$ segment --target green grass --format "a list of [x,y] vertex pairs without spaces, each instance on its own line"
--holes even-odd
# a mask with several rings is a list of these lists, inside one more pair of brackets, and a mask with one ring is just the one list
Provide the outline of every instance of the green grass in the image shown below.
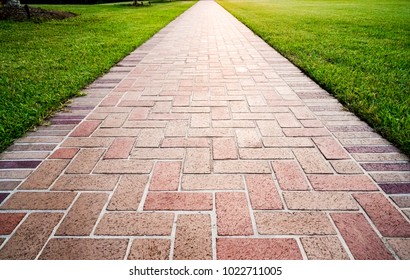
[[13,140],[21,136],[29,129],[38,124],[83,88],[136,48],[184,11],[195,3],[194,1],[180,1],[135,8],[123,4],[107,5],[64,5],[60,6],[44,5],[40,7],[52,10],[64,10],[76,13],[80,16],[60,21],[52,21],[39,24],[30,22],[0,22],[0,151],[8,147]]
[[329,0],[217,0],[221,5],[249,27],[263,39],[295,64],[327,90],[333,94],[354,113],[369,123],[372,127],[398,146],[404,152],[410,155],[410,0],[343,0],[339,1]]

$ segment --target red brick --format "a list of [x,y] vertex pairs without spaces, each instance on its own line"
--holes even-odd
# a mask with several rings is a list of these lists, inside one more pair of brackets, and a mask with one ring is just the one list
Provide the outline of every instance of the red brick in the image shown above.
[[216,203],[217,225],[217,229],[218,235],[224,236],[225,235],[252,235],[253,233],[252,225],[249,212],[248,205],[245,194],[241,192],[217,192],[216,195]]
[[287,238],[237,238],[233,239],[227,238],[217,238],[217,259],[224,260],[301,260],[302,256],[295,239]]
[[120,211],[126,211],[137,210],[141,200],[143,193],[148,181],[148,175],[122,175],[118,185],[107,207],[107,210]]
[[150,173],[152,169],[153,163],[150,161],[139,160],[129,159],[131,160],[125,159],[113,159],[107,160],[100,161],[94,169],[94,173],[121,174],[128,174],[126,173],[135,174],[141,174]]
[[12,233],[13,231],[18,225],[19,224],[26,214],[24,213],[0,213],[0,235],[8,235]]
[[184,173],[210,173],[210,167],[211,169],[210,163],[211,157],[210,153],[210,149],[204,148],[188,148],[187,151],[186,158],[184,164]]
[[213,158],[217,160],[220,159],[236,159],[238,158],[238,154],[236,144],[234,139],[232,138],[214,138],[213,141]]
[[393,238],[387,240],[389,244],[401,260],[410,260],[410,239],[398,238]]
[[57,192],[14,192],[11,196],[0,208],[1,209],[31,210],[65,210],[70,206],[76,195],[75,193]]
[[326,159],[350,159],[350,158],[348,154],[344,149],[334,138],[328,137],[320,137],[316,138],[313,138],[313,140]]
[[139,134],[135,143],[135,147],[159,147],[161,142],[164,137],[164,133],[163,129],[141,129],[140,133]]
[[112,113],[114,114],[109,114],[102,123],[100,127],[103,128],[118,128],[122,126],[127,119],[129,114],[127,113]]
[[363,193],[361,194],[353,194],[354,198],[358,201],[382,235],[386,237],[410,237],[410,224],[391,203],[383,194],[379,193]]
[[144,210],[150,211],[151,210],[161,210],[184,211],[188,211],[197,210],[199,211],[212,210],[213,206],[213,198],[211,193],[202,193],[180,192],[149,192],[145,201]]
[[204,175],[182,175],[182,190],[209,190],[230,189],[244,189],[244,184],[242,175],[206,174]]
[[320,235],[329,234],[335,234],[335,231],[330,221],[327,217],[325,213],[319,212],[259,212],[254,214],[259,234],[267,235],[312,235],[316,234]]
[[358,213],[332,213],[331,216],[335,223],[336,227],[337,227],[355,259],[363,260],[378,259],[393,259],[393,257],[373,230],[362,214]]
[[293,161],[272,161],[272,166],[277,178],[279,185],[282,190],[309,190],[309,185],[304,174],[301,170],[297,163]]
[[102,239],[90,238],[52,238],[47,244],[39,258],[42,260],[122,260],[126,253],[128,243],[128,239],[110,239],[106,238]]
[[103,154],[105,150],[103,149],[81,149],[77,156],[76,157],[70,164],[64,173],[85,174],[89,174],[100,159]]
[[154,101],[142,100],[123,100],[116,106],[119,107],[150,107],[154,106],[155,102]]
[[129,117],[129,119],[130,121],[135,120],[144,120],[148,118],[148,115],[150,111],[150,108],[144,107],[136,107],[131,113]]
[[179,185],[179,181],[181,170],[181,162],[157,162],[154,169],[153,176],[149,189],[152,190],[177,190]]
[[271,175],[246,175],[247,189],[249,194],[251,205],[254,210],[266,210],[283,209],[282,203],[274,182]]
[[174,218],[174,214],[170,213],[146,213],[126,212],[124,213],[118,212],[108,213],[104,214],[95,231],[95,235],[130,236],[137,236],[154,235],[159,236],[171,234]]
[[69,160],[46,160],[37,168],[19,188],[20,189],[45,189],[49,188],[54,181],[62,172],[65,169],[69,162]]
[[339,239],[335,236],[316,236],[314,237],[302,237],[301,241],[307,256],[309,260],[344,260],[349,258]]
[[254,129],[236,129],[236,134],[237,138],[238,146],[241,147],[255,148],[262,147],[261,139],[257,133],[258,132]]
[[59,148],[48,158],[51,159],[72,159],[76,155],[79,150],[79,148]]
[[205,138],[165,138],[162,143],[161,147],[172,148],[179,148],[177,147],[184,148],[190,148],[199,147],[197,148],[206,147],[210,147],[210,140]]
[[110,95],[103,99],[103,101],[98,105],[101,107],[108,107],[115,106],[118,102],[120,98],[119,96],[110,96]]
[[212,245],[211,220],[209,215],[197,214],[192,214],[190,215],[181,215],[178,217],[176,231],[173,260],[212,260]]
[[61,235],[65,236],[68,235],[79,236],[90,235],[108,198],[108,194],[102,193],[82,193],[73,205],[57,230],[56,235]]
[[293,114],[289,113],[276,113],[275,116],[276,119],[280,126],[280,127],[284,128],[295,127],[301,127],[301,125],[299,121],[295,118]]
[[316,190],[323,191],[325,190],[330,191],[369,191],[378,190],[377,186],[376,186],[368,176],[364,175],[309,175],[308,178],[311,183],[312,187]]
[[327,192],[305,191],[299,192],[294,191],[290,192],[286,192],[282,193],[285,201],[289,209],[296,210],[358,210],[358,205],[354,200],[349,193],[341,192]]
[[113,190],[115,186],[118,181],[119,175],[76,175],[70,174],[72,175],[63,175],[57,180],[52,189],[53,191],[56,190],[72,191],[81,190],[85,191],[89,190],[100,191],[109,191]]
[[241,173],[253,173],[257,174],[266,173],[272,173],[268,161],[244,160],[234,160],[236,161],[228,160],[221,161],[214,161],[214,173],[232,173],[236,174]]
[[133,145],[135,141],[135,139],[130,137],[126,137],[124,138],[116,138],[104,156],[104,159],[124,159],[128,158],[133,147]]
[[62,218],[63,214],[59,213],[32,213],[27,218],[3,247],[0,251],[0,259],[15,259],[19,260],[26,259],[35,259],[36,257],[47,241],[54,228]]
[[299,149],[293,149],[293,151],[296,157],[305,173],[333,173],[332,169],[329,164],[323,157],[317,149],[309,148],[301,148]]
[[105,138],[101,138],[91,137],[93,138],[85,137],[77,137],[75,138],[68,138],[63,142],[61,146],[66,147],[79,147],[84,148],[89,147],[87,148],[98,147],[107,147],[112,143],[113,139],[114,138],[109,138],[103,137]]
[[228,120],[230,119],[230,115],[229,108],[225,107],[213,107],[212,110],[212,119],[215,120]]
[[86,137],[90,136],[101,123],[101,121],[99,120],[91,120],[89,121],[83,121],[70,135],[70,137]]
[[135,239],[132,244],[129,255],[128,256],[128,260],[169,260],[171,241],[167,239],[157,239],[145,238],[143,239]]
[[185,155],[185,149],[181,148],[138,148],[133,150],[131,153],[131,158],[146,159],[183,159]]

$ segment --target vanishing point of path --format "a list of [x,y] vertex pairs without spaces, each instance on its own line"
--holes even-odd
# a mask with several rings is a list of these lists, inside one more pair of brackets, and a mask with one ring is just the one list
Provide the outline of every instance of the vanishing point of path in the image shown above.
[[410,259],[410,176],[408,159],[364,123],[348,112],[333,98],[213,1],[200,1],[86,89],[87,96],[75,99],[65,111],[58,113],[47,127],[42,127],[19,140],[0,156],[0,259]]

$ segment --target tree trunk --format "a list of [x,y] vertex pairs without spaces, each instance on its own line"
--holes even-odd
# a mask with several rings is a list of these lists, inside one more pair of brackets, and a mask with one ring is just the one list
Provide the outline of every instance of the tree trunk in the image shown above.
[[19,7],[21,6],[20,1],[21,0],[5,0],[5,6],[8,7]]

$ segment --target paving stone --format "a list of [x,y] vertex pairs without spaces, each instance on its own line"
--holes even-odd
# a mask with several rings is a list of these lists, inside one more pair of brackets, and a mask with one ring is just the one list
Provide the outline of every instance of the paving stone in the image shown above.
[[346,252],[338,238],[334,236],[327,236],[319,237],[302,237],[301,242],[303,246],[307,256],[309,260],[345,260],[349,258]]
[[42,260],[120,260],[124,258],[126,252],[128,241],[127,239],[112,239],[106,238],[102,239],[92,238],[52,238],[47,244],[39,258]]
[[128,256],[128,260],[169,260],[171,241],[167,239],[143,238],[145,239],[135,239],[132,244],[129,255]]
[[94,173],[101,174],[101,173],[110,174],[143,174],[150,173],[152,169],[153,164],[151,161],[131,159],[113,159],[109,160],[104,160],[99,162],[94,169]]
[[135,143],[135,147],[159,147],[163,138],[164,138],[164,131],[161,129],[142,129],[137,138]]
[[19,224],[24,217],[25,217],[26,213],[0,213],[0,225],[1,223],[0,231],[0,235],[10,235]]
[[292,148],[290,147],[306,147],[306,148],[314,146],[312,141],[308,138],[299,138],[279,137],[263,137],[262,140],[265,147],[275,147],[279,148],[286,147]]
[[253,121],[241,120],[219,120],[217,121],[212,121],[212,126],[215,128],[250,128],[255,127],[255,123]]
[[248,205],[245,194],[242,192],[218,192],[216,195],[217,232],[219,236],[234,235],[252,235],[253,233],[252,225],[249,212]]
[[122,126],[127,119],[129,114],[127,113],[118,113],[114,114],[109,114],[104,120],[101,124],[100,128],[118,128]]
[[306,107],[290,107],[290,109],[295,116],[298,120],[315,119],[315,115]]
[[177,190],[179,186],[179,182],[181,171],[181,162],[157,162],[154,168],[152,180],[149,189],[152,190]]
[[295,161],[273,161],[272,166],[278,181],[279,185],[282,190],[307,190],[310,188],[306,177],[299,166]]
[[[199,128],[206,128],[210,126],[210,115],[208,114],[192,114],[191,116],[190,127]],[[200,136],[199,134],[198,136]]]
[[287,238],[218,238],[216,242],[217,244],[217,259],[224,260],[293,260],[302,259],[301,253],[295,239]]
[[194,175],[182,175],[182,190],[212,190],[235,189],[237,190],[244,189],[244,184],[243,177],[240,175],[211,174],[210,174],[198,174]]
[[373,182],[370,178],[365,175],[309,175],[308,178],[312,185],[313,189],[320,191],[373,191],[378,190],[377,186]]
[[331,216],[347,245],[354,258],[359,260],[394,259],[381,240],[374,231],[361,213],[332,213]]
[[280,126],[280,127],[284,128],[295,127],[301,127],[301,123],[297,120],[293,114],[289,113],[276,113],[275,116],[276,119]]
[[9,194],[10,193],[0,193],[0,204],[6,199]]
[[185,149],[181,148],[137,148],[131,151],[131,158],[144,159],[183,159],[185,155]]
[[174,260],[212,260],[212,246],[211,219],[209,215],[199,214],[191,214],[189,215],[181,215],[178,217],[176,231],[174,250]]
[[100,159],[105,151],[104,149],[81,149],[77,156],[75,158],[70,164],[65,171],[65,173],[80,174],[90,174],[92,171],[94,167]]
[[189,137],[191,138],[165,138],[162,143],[161,147],[168,148],[193,148],[210,147],[210,139],[202,138],[193,138]]
[[183,172],[186,173],[210,173],[211,164],[210,162],[211,158],[210,149],[204,148],[188,148],[186,152],[186,156],[184,164]]
[[398,149],[392,146],[354,146],[350,147],[346,147],[347,151],[351,153],[384,153],[399,152]]
[[217,138],[213,139],[213,158],[214,160],[233,159],[237,159],[238,157],[238,153],[235,140],[232,138]]
[[299,149],[293,149],[296,158],[299,162],[301,166],[305,173],[311,174],[313,173],[320,174],[333,173],[331,168],[329,164],[323,157],[316,149],[306,148],[301,148]]
[[70,135],[70,137],[87,137],[91,135],[94,131],[101,123],[101,121],[97,120],[92,120],[88,121],[83,121]]
[[118,212],[106,213],[99,222],[95,231],[95,235],[127,236],[136,236],[155,235],[157,236],[170,235],[172,230],[172,226],[174,218],[174,214],[168,213],[146,213],[126,212],[124,213]]
[[24,152],[4,152],[0,154],[0,159],[2,160],[21,159],[45,159],[51,153],[47,152],[40,152],[42,151],[36,152],[26,152],[22,151]]
[[362,163],[361,166],[367,171],[410,171],[410,163]]
[[259,120],[261,121],[257,121],[257,125],[262,136],[267,137],[279,137],[284,136],[284,135],[281,128],[277,122],[275,121],[265,121]]
[[263,174],[259,175],[246,175],[247,190],[249,194],[251,205],[254,210],[274,210],[283,209],[282,203],[281,199],[271,175],[266,175]]
[[151,210],[191,211],[195,210],[200,211],[212,210],[213,206],[213,199],[211,193],[202,193],[180,192],[149,192],[146,198],[144,206],[144,210],[150,211]]
[[349,155],[348,154],[343,148],[334,138],[328,137],[316,137],[318,138],[313,138],[313,140],[326,159],[350,159]]
[[9,161],[11,160],[7,161],[0,161],[0,169],[25,169],[25,168],[29,169],[33,169],[37,167],[41,162],[42,161],[34,160],[23,160],[25,161],[20,160],[16,161],[15,160]]
[[236,134],[238,146],[244,148],[258,148],[262,147],[262,144],[260,138],[255,129],[236,129]]
[[358,210],[358,206],[354,199],[352,198],[350,194],[343,192],[327,192],[305,191],[302,192],[298,191],[294,191],[290,192],[283,192],[283,196],[286,203],[289,209],[294,210]]
[[389,244],[393,249],[400,259],[405,260],[410,260],[410,239],[398,238],[393,238],[387,240]]
[[243,159],[293,159],[293,154],[290,149],[282,148],[243,148],[239,149],[240,158]]
[[168,121],[156,121],[142,120],[140,121],[126,121],[123,125],[122,127],[125,128],[165,128],[167,125]]
[[390,196],[390,198],[399,206],[397,207],[404,208],[410,208],[410,195],[406,195],[402,196]]
[[219,161],[214,161],[214,173],[229,173],[233,174],[246,173],[254,173],[258,174],[263,173],[272,173],[268,162],[266,161],[241,160],[223,160]]
[[229,108],[227,107],[212,107],[211,114],[212,121],[213,120],[227,120],[231,119],[230,114]]
[[335,234],[335,231],[325,213],[319,212],[287,212],[283,213],[277,212],[258,212],[254,214],[259,234],[266,235],[315,235]]
[[72,147],[91,148],[96,147],[94,148],[101,147],[109,147],[114,139],[106,137],[102,138],[92,137],[93,138],[85,137],[77,137],[75,138],[68,138],[63,142],[61,146],[64,147]]
[[141,200],[143,193],[148,181],[148,175],[122,175],[117,187],[116,188],[114,194],[113,194],[107,207],[107,210],[118,211],[126,211],[137,210]]
[[62,175],[55,183],[52,188],[53,191],[59,190],[64,191],[110,191],[114,189],[118,181],[119,177],[118,175],[91,175],[77,174],[79,175],[71,174],[66,175]]
[[396,153],[355,153],[351,154],[354,159],[359,162],[374,162],[393,161],[409,161],[408,157],[402,154]]
[[176,136],[184,137],[186,136],[188,127],[188,122],[184,120],[177,120],[173,121],[169,121],[165,131],[165,136],[172,137],[178,137]]
[[360,194],[353,194],[354,199],[355,198],[365,211],[382,235],[386,237],[410,237],[410,223],[402,216],[398,210],[394,208],[390,201],[381,193],[371,193],[367,194],[364,193]]
[[14,192],[10,197],[0,208],[4,210],[12,210],[10,209],[19,210],[65,210],[70,206],[76,195],[75,193],[55,192]]
[[191,137],[225,137],[234,136],[233,130],[229,128],[193,128],[188,130],[188,136]]
[[42,163],[18,189],[45,189],[49,188],[54,181],[60,174],[65,169],[69,162],[69,160],[47,160]]
[[28,259],[35,259],[38,254],[47,241],[54,228],[62,218],[63,214],[59,213],[31,213],[14,234],[2,248],[0,251],[0,259],[14,259],[19,260]]
[[116,138],[105,154],[103,159],[124,159],[128,158],[133,147],[135,140],[134,138],[129,137],[126,137],[122,138]]
[[146,107],[138,107],[134,109],[133,109],[130,115],[129,116],[128,120],[132,121],[135,120],[144,120],[148,118],[148,115],[151,109]]
[[76,155],[79,150],[79,148],[60,148],[54,152],[49,158],[50,159],[72,159]]
[[359,165],[354,161],[344,160],[334,160],[330,162],[335,171],[340,174],[362,174],[363,172]]
[[406,183],[410,182],[410,172],[390,172],[376,173],[369,173],[369,175],[378,183],[402,183],[400,182]]
[[0,181],[0,190],[14,190],[21,182],[22,181]]

